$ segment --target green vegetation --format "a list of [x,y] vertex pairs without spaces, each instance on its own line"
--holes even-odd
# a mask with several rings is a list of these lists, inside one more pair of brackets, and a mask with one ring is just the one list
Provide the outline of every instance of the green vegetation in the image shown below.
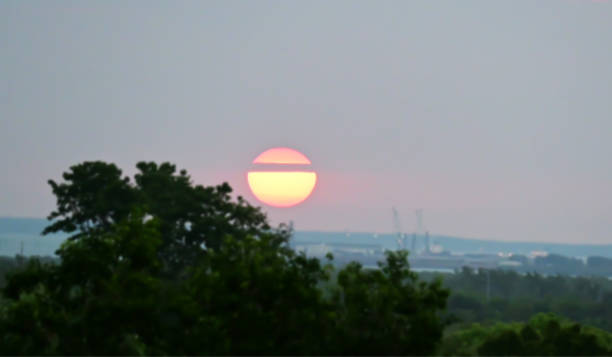
[[[6,283],[6,278],[8,274],[13,272],[23,267],[27,264],[28,258],[18,255],[14,257],[0,256],[0,289],[5,287]],[[50,263],[57,262],[57,259],[50,257],[32,257],[29,259],[34,259],[43,262]]]
[[[451,290],[447,308],[449,313],[465,323],[489,323],[497,321],[508,322],[526,321],[532,316],[541,312],[557,314],[581,323],[591,325],[612,332],[612,281],[601,277],[574,277],[557,275],[547,276],[532,273],[522,274],[513,271],[501,270],[473,270],[465,267],[461,272],[443,276],[444,286]],[[421,278],[428,280],[441,278],[438,274],[422,273]]]
[[67,232],[73,235],[57,251],[59,259],[0,259],[0,273],[10,272],[3,283],[0,304],[0,354],[19,355],[175,355],[342,355],[612,355],[612,333],[576,323],[556,315],[535,313],[549,311],[610,330],[611,282],[600,279],[552,277],[503,271],[469,271],[441,278],[431,274],[418,275],[409,269],[406,251],[389,253],[377,269],[366,269],[353,262],[340,269],[333,268],[331,255],[325,263],[290,250],[291,226],[270,227],[264,213],[240,198],[232,201],[228,184],[212,187],[193,186],[186,172],[177,173],[171,164],[139,163],[133,184],[115,165],[90,161],[70,168],[62,183],[50,182],[57,199],[57,209],[48,217],[54,221],[44,232]]
[[439,352],[442,355],[472,356],[477,355],[487,356],[502,355],[531,356],[535,355],[546,356],[557,356],[580,355],[584,356],[609,355],[612,350],[612,334],[590,327],[571,322],[551,314],[537,314],[526,323],[498,323],[488,326],[476,324],[449,332],[445,336]]
[[556,275],[560,274],[576,276],[598,276],[607,277],[612,275],[612,259],[599,256],[589,256],[584,263],[581,259],[556,254],[547,254],[549,255],[536,257],[531,264],[529,258],[523,255],[513,255],[508,259],[522,263],[517,267],[513,267],[512,270],[523,273],[530,273],[536,271],[541,274],[550,275]]
[[192,185],[186,172],[175,173],[174,165],[166,164],[140,163],[134,185],[112,164],[92,162],[74,166],[64,177],[65,183],[50,182],[58,201],[58,208],[49,217],[55,220],[46,232],[62,231],[74,234],[58,249],[59,263],[42,262],[35,259],[9,275],[0,309],[0,354],[126,355],[159,354],[215,355],[244,354],[434,354],[445,326],[439,316],[445,306],[448,293],[437,280],[429,283],[421,281],[409,270],[405,252],[390,253],[378,270],[366,270],[354,263],[339,271],[289,249],[290,227],[270,228],[263,213],[241,199],[231,201],[229,185],[206,188]]

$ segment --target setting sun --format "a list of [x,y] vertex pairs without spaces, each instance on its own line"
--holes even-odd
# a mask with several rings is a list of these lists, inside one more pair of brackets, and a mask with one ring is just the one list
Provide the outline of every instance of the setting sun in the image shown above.
[[317,174],[313,171],[307,171],[303,169],[312,163],[304,154],[289,148],[272,148],[259,155],[253,162],[255,168],[264,167],[268,170],[253,170],[248,172],[247,177],[249,186],[254,195],[262,202],[272,206],[281,207],[290,207],[299,204],[308,198],[312,192],[317,182]]

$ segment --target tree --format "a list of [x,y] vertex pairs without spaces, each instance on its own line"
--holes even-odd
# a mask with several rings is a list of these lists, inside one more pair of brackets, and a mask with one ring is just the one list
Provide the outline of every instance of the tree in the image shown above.
[[[47,217],[53,221],[42,233],[47,234],[61,231],[73,234],[69,240],[77,240],[83,235],[94,231],[109,232],[113,225],[122,221],[136,208],[157,219],[162,240],[159,252],[166,271],[175,276],[211,249],[218,249],[225,235],[230,235],[240,240],[248,235],[256,236],[271,231],[265,215],[259,208],[251,206],[240,196],[235,202],[231,197],[232,188],[226,183],[217,186],[205,187],[193,184],[185,169],[176,174],[176,166],[169,163],[140,162],[136,165],[138,171],[132,183],[129,177],[122,177],[122,171],[113,164],[97,161],[83,163],[70,167],[70,171],[63,174],[64,183],[48,180],[57,201],[57,209]],[[276,232],[288,238],[291,229],[282,225]]]
[[80,239],[65,242],[58,251],[61,260],[59,264],[42,264],[34,259],[24,271],[19,271],[10,276],[2,295],[9,299],[0,316],[0,354],[133,354],[139,352],[137,342],[141,340],[151,341],[161,337],[156,327],[162,292],[161,281],[155,277],[161,266],[157,258],[157,249],[161,241],[156,221],[144,222],[142,214],[136,214],[106,232],[92,231],[80,235]]
[[57,200],[57,208],[47,217],[54,222],[44,229],[43,234],[59,232],[75,233],[72,238],[74,239],[93,230],[109,230],[112,225],[119,222],[127,217],[136,201],[136,195],[128,177],[122,177],[122,171],[113,164],[109,164],[100,161],[86,162],[70,167],[70,171],[62,174],[65,183],[57,183],[52,180],[48,181]]
[[552,314],[536,314],[526,323],[497,323],[491,326],[484,326],[475,324],[453,332],[446,336],[439,352],[444,355],[450,354],[457,355],[506,356],[510,355],[525,356],[542,355],[540,356],[583,355],[591,356],[600,355],[610,355],[612,351],[612,334],[590,327],[580,325]]
[[218,250],[213,250],[191,268],[186,279],[174,282],[156,277],[161,265],[155,250],[161,245],[158,221],[145,221],[141,214],[134,214],[107,233],[91,232],[63,245],[59,251],[61,262],[56,265],[44,265],[35,261],[26,269],[12,275],[3,293],[9,300],[0,313],[0,354],[60,354],[64,355],[167,354],[211,355],[306,354],[429,354],[434,351],[444,325],[436,315],[444,307],[447,291],[441,289],[438,282],[428,284],[417,281],[415,274],[409,271],[405,253],[389,254],[380,271],[364,270],[355,263],[339,272],[335,294],[325,297],[320,285],[328,281],[333,266],[322,266],[317,259],[307,257],[279,244],[282,236],[271,234],[237,240],[228,235]]
[[188,339],[188,354],[220,354],[243,355],[278,354],[286,355],[307,354],[327,354],[331,346],[335,346],[334,335],[334,304],[324,299],[319,284],[328,280],[330,267],[324,268],[318,260],[279,246],[275,235],[266,235],[257,239],[250,237],[239,240],[227,237],[219,250],[212,252],[196,267],[188,282],[189,295],[194,298],[198,318],[191,329],[198,338]]
[[334,352],[339,354],[392,355],[406,355],[410,354],[425,355],[433,353],[437,343],[441,338],[444,324],[439,314],[445,307],[449,292],[441,287],[441,280],[426,283],[418,280],[416,273],[410,271],[406,251],[399,252],[387,252],[387,262],[380,262],[378,270],[364,270],[359,263],[351,263],[338,273],[338,290],[336,296],[338,303],[338,317],[339,335],[337,339],[340,350]]
[[600,343],[596,334],[583,328],[580,324],[563,321],[551,314],[537,314],[528,323],[514,328],[499,326],[486,338],[478,349],[479,355],[546,355],[553,356],[564,355],[587,356],[609,355],[612,351],[609,346]]
[[[51,184],[58,199],[58,208],[49,216],[55,220],[45,232],[61,230],[74,233],[57,252],[60,258],[58,264],[45,264],[35,260],[25,268],[10,275],[2,292],[5,301],[0,306],[0,354],[124,355],[143,354],[226,355],[247,354],[431,354],[440,339],[444,324],[438,315],[444,308],[448,294],[439,281],[424,283],[409,268],[406,252],[389,253],[379,270],[368,270],[355,263],[335,273],[332,266],[288,248],[289,229],[270,229],[264,214],[241,199],[232,202],[228,184],[212,187],[193,186],[185,171],[176,175],[173,164],[138,163],[139,172],[132,184],[114,165],[95,162],[75,166],[64,177],[68,182]],[[168,275],[169,269],[177,266],[179,275]]]

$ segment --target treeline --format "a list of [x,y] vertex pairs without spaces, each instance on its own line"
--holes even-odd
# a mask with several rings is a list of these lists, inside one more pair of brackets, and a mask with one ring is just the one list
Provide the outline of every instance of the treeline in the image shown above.
[[20,264],[23,259],[19,259],[19,257],[0,256],[0,288],[4,288],[6,284],[6,278],[8,274],[16,270],[21,264]]
[[[276,265],[261,256],[271,252],[268,245],[248,239],[241,242],[227,241],[227,250],[222,250],[206,269],[214,269],[218,275],[215,279],[196,280],[189,285],[196,290],[165,287],[162,301],[154,289],[171,283],[147,275],[124,277],[119,274],[109,276],[109,280],[127,280],[122,284],[103,282],[109,286],[84,300],[83,285],[67,283],[71,292],[57,296],[48,292],[27,293],[23,286],[10,286],[3,292],[9,297],[8,301],[0,302],[1,314],[0,332],[4,332],[0,354],[82,354],[167,354],[187,351],[200,354],[274,354],[289,351],[295,354],[329,353],[340,354],[418,354],[481,356],[498,355],[609,355],[612,351],[612,333],[550,314],[539,313],[517,322],[505,323],[489,320],[478,323],[467,323],[448,316],[438,316],[437,332],[431,329],[408,340],[401,332],[415,334],[404,326],[418,322],[424,327],[423,320],[401,318],[414,313],[416,308],[425,308],[407,286],[419,285],[415,275],[409,273],[404,255],[391,255],[381,272],[352,265],[340,271],[333,271],[331,265],[322,266],[314,259],[300,268],[313,273],[310,284],[298,275],[288,274],[285,261],[276,260]],[[38,258],[33,258],[23,264],[13,265],[11,283],[32,284],[31,279],[44,271],[64,280],[76,266],[61,264],[57,261],[41,264]],[[402,274],[410,283],[394,289],[391,275]],[[153,344],[144,332],[153,326],[163,334]],[[193,329],[195,315],[212,325]],[[98,324],[80,332],[86,325],[67,323],[63,318],[78,319],[83,324]],[[294,339],[290,348],[277,340],[280,336],[290,340]],[[69,249],[63,246],[61,254],[71,260]],[[211,305],[208,311],[201,311],[202,300]],[[270,326],[281,322],[284,334]],[[80,309],[88,301],[97,305],[89,309]],[[314,293],[310,296],[296,294],[297,289]],[[400,309],[398,298],[411,300]],[[228,325],[234,331],[230,340],[226,337]],[[199,342],[185,341],[182,332]],[[450,296],[449,312],[456,313]],[[338,313],[344,314],[341,328]],[[125,285],[128,281],[136,286],[131,289]],[[92,271],[82,273],[94,279]],[[300,265],[309,261],[302,255]],[[37,281],[39,290],[47,285]],[[397,314],[400,319],[394,321],[391,316]],[[428,297],[421,294],[421,303]],[[123,269],[125,274],[134,268]],[[582,285],[574,281],[574,288]],[[106,328],[119,329],[104,332]],[[579,292],[571,295],[580,298]],[[98,339],[112,345],[104,345]],[[96,316],[105,311],[105,316]]]
[[448,328],[437,352],[440,356],[494,356],[498,355],[511,356],[587,356],[610,355],[612,346],[612,334],[596,328],[585,326],[551,314],[540,313],[535,315],[527,322],[507,323],[494,323],[485,325],[476,323],[465,326],[457,326]]
[[[212,187],[194,186],[185,171],[177,172],[171,164],[139,163],[135,179],[124,177],[115,165],[99,162],[87,162],[73,167],[63,175],[64,183],[49,182],[57,199],[57,209],[48,216],[54,221],[44,232],[65,232],[73,235],[56,251],[60,261],[48,262],[33,258],[9,274],[0,299],[0,355],[254,355],[446,355],[571,354],[612,355],[612,338],[609,332],[574,323],[553,315],[536,315],[528,323],[467,325],[445,310],[450,292],[437,277],[425,281],[409,269],[407,252],[389,252],[377,269],[364,269],[359,263],[351,263],[338,270],[333,267],[331,255],[323,262],[296,252],[289,248],[290,226],[269,227],[265,214],[242,199],[232,200],[228,184]],[[483,275],[467,271],[463,278],[476,286]]]
[[[512,322],[525,321],[537,313],[554,313],[584,324],[592,325],[612,332],[612,281],[602,277],[573,277],[560,275],[546,276],[535,273],[523,274],[506,270],[492,270],[464,268],[455,274],[445,274],[443,278],[443,286],[451,290],[446,312],[463,322],[489,323],[495,321]],[[439,274],[421,273],[420,276],[426,280],[437,278]]]
[[[57,200],[57,209],[49,215],[53,222],[44,232],[49,233],[60,231],[72,234],[57,252],[60,263],[45,263],[35,259],[8,276],[0,304],[0,353],[12,355],[147,355],[156,354],[205,355],[284,354],[332,355],[345,354],[427,355],[434,354],[443,333],[444,323],[440,317],[448,294],[439,281],[424,283],[408,267],[406,252],[390,253],[379,271],[365,270],[358,264],[350,264],[336,273],[330,264],[295,253],[289,246],[290,227],[271,228],[264,213],[240,198],[233,200],[228,184],[211,187],[194,186],[185,171],[177,172],[171,164],[140,163],[134,179],[124,177],[115,165],[98,162],[88,162],[73,167],[63,175],[64,182],[49,181]],[[332,285],[330,275],[336,278]]]
[[520,262],[520,266],[510,268],[513,270],[524,273],[534,272],[535,271],[541,274],[553,275],[558,274],[577,276],[597,276],[608,277],[612,276],[612,259],[600,256],[588,256],[585,261],[581,259],[555,254],[549,254],[545,256],[538,256],[532,259],[523,255],[517,254],[510,257],[509,260]]
[[6,277],[11,273],[27,265],[28,260],[32,259],[39,260],[42,262],[47,262],[49,263],[54,262],[58,262],[57,258],[49,257],[40,257],[36,256],[32,257],[26,257],[19,255],[14,256],[0,256],[0,289],[4,288],[6,284]]
[[[466,267],[455,274],[440,274],[424,272],[417,274],[425,281],[442,280],[443,286],[451,291],[447,303],[447,314],[454,320],[466,323],[517,322],[526,321],[537,313],[554,313],[584,324],[591,325],[612,332],[612,280],[600,277],[573,277],[560,275],[546,276],[535,273],[522,274],[506,270],[476,270]],[[14,257],[0,257],[0,288],[5,287],[7,274],[27,265],[27,258],[18,256]],[[59,258],[43,257],[32,257],[50,263],[59,263]]]

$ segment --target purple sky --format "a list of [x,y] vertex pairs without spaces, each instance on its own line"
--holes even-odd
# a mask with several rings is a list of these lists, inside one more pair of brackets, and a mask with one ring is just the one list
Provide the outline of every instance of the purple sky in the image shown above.
[[0,161],[4,169],[0,179],[0,216],[46,216],[55,204],[45,180],[58,177],[73,163],[99,159],[117,163],[129,175],[139,160],[170,161],[189,171],[197,183],[214,184],[226,181],[251,201],[244,174],[255,156],[271,146],[290,146],[307,154],[319,174],[319,183],[310,199],[298,207],[287,209],[265,208],[274,222],[293,220],[297,229],[391,232],[393,205],[398,209],[406,232],[415,228],[414,209],[424,208],[424,224],[432,233],[505,240],[612,243],[612,2],[570,0],[510,1],[195,1],[169,2],[141,1],[0,1]]

